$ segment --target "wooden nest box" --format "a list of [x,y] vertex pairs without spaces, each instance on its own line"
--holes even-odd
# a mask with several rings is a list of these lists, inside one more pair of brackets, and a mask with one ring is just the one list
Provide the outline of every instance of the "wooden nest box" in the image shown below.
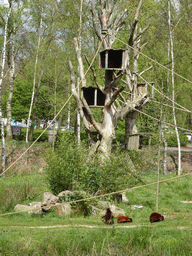
[[147,84],[145,83],[140,83],[138,84],[137,85],[137,93],[140,95],[147,93]]
[[101,69],[116,70],[122,70],[126,68],[127,58],[127,51],[122,49],[108,49],[101,52],[100,53],[99,66]]
[[85,97],[84,98],[89,106],[92,107],[103,107],[105,103],[105,96],[101,90],[97,88],[93,87],[82,87],[81,90],[81,97]]

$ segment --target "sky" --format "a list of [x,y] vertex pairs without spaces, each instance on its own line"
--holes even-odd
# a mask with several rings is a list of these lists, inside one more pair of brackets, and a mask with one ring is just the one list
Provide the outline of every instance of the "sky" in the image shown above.
[[0,5],[8,5],[8,0],[0,0]]

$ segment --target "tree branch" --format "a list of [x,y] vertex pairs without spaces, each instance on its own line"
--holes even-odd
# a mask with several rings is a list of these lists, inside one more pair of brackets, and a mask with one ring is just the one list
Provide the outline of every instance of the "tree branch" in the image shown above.
[[84,87],[86,87],[86,81],[84,73],[84,68],[83,63],[80,52],[78,44],[77,38],[74,38],[74,43],[77,56],[79,67],[79,72],[83,88]]
[[99,28],[97,21],[96,15],[97,17],[96,13],[95,4],[92,0],[92,6],[91,11],[92,13],[93,23],[96,34],[100,41],[102,40],[102,38]]
[[148,101],[147,94],[143,94],[143,95],[136,97],[135,100],[132,101],[127,104],[127,106],[126,106],[121,110],[119,110],[116,114],[117,121],[119,118],[124,119],[127,114],[132,111],[136,108],[140,108]]
[[128,42],[128,43],[131,47],[133,44],[133,39],[135,30],[138,20],[139,13],[141,8],[142,2],[142,0],[140,0],[137,8],[133,22],[130,30],[130,34]]
[[139,75],[140,76],[144,73],[148,71],[154,67],[152,66],[149,67],[141,72]]
[[88,59],[86,55],[84,55],[87,62],[91,69],[93,73],[94,80],[98,88],[104,93],[104,88],[99,84],[98,84],[95,70]]
[[[83,96],[82,101],[84,106],[90,119],[93,126],[100,135],[101,133],[101,125],[95,121],[95,120],[91,111],[85,99],[84,98]],[[90,128],[89,130],[91,131]]]
[[120,71],[117,76],[114,72],[113,74],[115,78],[111,84],[110,87],[112,88],[116,87],[119,82],[121,79],[124,73],[123,71]]
[[81,102],[79,98],[79,94],[78,96],[75,85],[75,77],[72,64],[70,60],[69,62],[69,66],[71,77],[71,90],[74,97],[76,101],[78,110],[79,110],[80,115],[82,119],[83,123],[84,124],[86,129],[89,130],[90,128],[90,124],[86,118],[83,110]]
[[150,24],[148,24],[145,28],[141,30],[134,40],[135,41],[137,41],[138,38],[141,37],[142,34],[149,28]]
[[116,90],[113,94],[113,95],[110,100],[105,106],[107,108],[109,108],[113,103],[116,99],[117,97],[120,93],[121,92],[125,89],[125,85],[122,86]]

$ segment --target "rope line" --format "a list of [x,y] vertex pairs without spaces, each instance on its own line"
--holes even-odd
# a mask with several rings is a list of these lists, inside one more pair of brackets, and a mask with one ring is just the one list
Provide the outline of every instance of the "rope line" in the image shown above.
[[[168,107],[173,108],[173,106],[163,103],[156,101],[152,98],[150,98],[150,101],[153,101],[155,103],[159,103],[157,104],[163,105]],[[182,111],[185,111],[186,113],[186,110],[182,108],[175,107],[175,109]],[[125,93],[131,95],[131,93],[126,91],[122,91],[122,93]],[[121,99],[120,101],[125,104],[127,103],[125,101],[124,103]]]
[[120,41],[120,42],[134,50],[135,50],[148,59],[162,67],[167,70],[173,73],[177,76],[188,82],[192,84],[192,81],[175,72],[176,71],[173,71],[157,61],[146,55],[140,51],[135,49],[135,48],[129,45],[120,39],[115,36],[118,41]]
[[[157,184],[157,182],[151,182],[153,183],[149,183],[144,185],[136,186],[131,188],[123,189],[125,190],[120,190],[118,191],[105,194],[91,197],[87,198],[80,199],[78,200],[66,202],[69,203],[74,203],[90,200],[98,198],[107,196],[116,194],[125,192],[134,190],[136,189],[145,187]],[[169,181],[177,179],[191,175],[192,175],[192,173],[188,173],[180,176],[178,176],[171,178],[159,181],[159,183],[163,183]],[[25,210],[25,211],[14,212],[2,214],[0,214],[0,217],[3,216],[14,214],[20,213],[29,212],[29,210]]]
[[[157,121],[158,122],[160,122],[160,119],[158,119],[143,112],[135,108],[134,110],[136,110],[136,111],[149,117],[150,118],[151,118]],[[164,123],[171,126],[172,127],[176,127],[175,125],[164,121],[162,122]],[[177,126],[177,128],[182,129],[180,130],[184,130],[190,132],[192,131],[192,130],[190,130]]]
[[141,79],[146,83],[147,83],[147,85],[151,86],[153,88],[161,95],[173,103],[178,106],[182,109],[189,113],[192,113],[192,111],[189,110],[184,107],[171,99],[167,96],[161,92],[155,87],[153,86],[148,82],[141,76],[138,74]]

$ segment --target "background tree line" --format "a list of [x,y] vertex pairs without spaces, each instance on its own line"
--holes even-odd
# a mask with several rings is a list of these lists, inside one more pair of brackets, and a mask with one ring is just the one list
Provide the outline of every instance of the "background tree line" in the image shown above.
[[[0,20],[1,32],[0,44],[2,49],[5,23],[5,19],[9,9],[11,8],[11,13],[8,24],[8,41],[6,49],[6,64],[2,90],[2,99],[3,117],[10,117],[16,120],[27,119],[30,107],[33,84],[35,88],[34,100],[31,118],[33,122],[45,119],[45,120],[52,119],[57,111],[59,110],[70,94],[70,75],[68,65],[68,61],[70,58],[76,71],[77,65],[73,42],[74,37],[79,37],[79,30],[80,2],[76,0],[70,1],[53,1],[47,0],[39,1],[16,1],[10,0],[7,6],[1,6],[1,18]],[[140,11],[139,24],[143,29],[147,24],[151,24],[143,36],[142,40],[147,43],[143,51],[144,54],[169,68],[171,64],[168,55],[169,32],[168,23],[168,1],[161,1],[145,0]],[[185,0],[183,1],[177,1],[171,4],[171,9],[174,39],[175,72],[179,73],[187,79],[192,80],[191,75],[191,21],[191,6],[190,1]],[[91,14],[91,3],[96,1],[84,1],[83,8],[81,35],[81,52],[87,56],[90,61],[93,57],[99,44],[99,41],[95,34]],[[170,73],[141,55],[138,61],[138,71],[142,71],[151,65],[154,67],[142,76],[149,82],[154,82],[156,88],[166,95],[170,97],[171,93]],[[126,8],[128,8],[123,27],[118,36],[122,41],[127,42],[128,24],[132,21],[139,1],[130,1],[118,0],[114,10],[116,16]],[[191,84],[175,76],[175,101],[190,110],[192,94]],[[156,118],[160,118],[160,104],[156,103],[163,101],[164,104],[172,105],[166,99],[162,99],[162,95],[155,92],[155,97],[146,106],[143,111]],[[158,128],[158,123],[146,116],[139,113],[137,120],[138,130],[142,132],[155,132]],[[184,112],[176,109],[176,115],[179,127],[191,129],[191,113]],[[71,99],[71,124],[75,127],[76,117],[76,105],[74,99]],[[102,72],[98,66],[98,57],[93,65],[98,74],[98,82],[103,83]],[[66,107],[60,115],[61,122],[64,126],[67,122],[68,109]],[[163,105],[163,111],[172,123],[172,108]],[[89,85],[94,85],[94,79],[90,71],[86,78]],[[116,41],[113,48],[126,48],[120,41]],[[35,63],[38,52],[38,58],[36,66],[36,78],[34,83],[34,77]],[[85,69],[89,65],[83,57]],[[7,136],[11,137],[11,133],[8,131]],[[121,126],[124,130],[124,120]],[[40,29],[40,22],[42,18],[42,25]],[[33,131],[31,131],[31,140]],[[140,78],[139,82],[143,82]],[[38,39],[40,42],[38,46]]]

